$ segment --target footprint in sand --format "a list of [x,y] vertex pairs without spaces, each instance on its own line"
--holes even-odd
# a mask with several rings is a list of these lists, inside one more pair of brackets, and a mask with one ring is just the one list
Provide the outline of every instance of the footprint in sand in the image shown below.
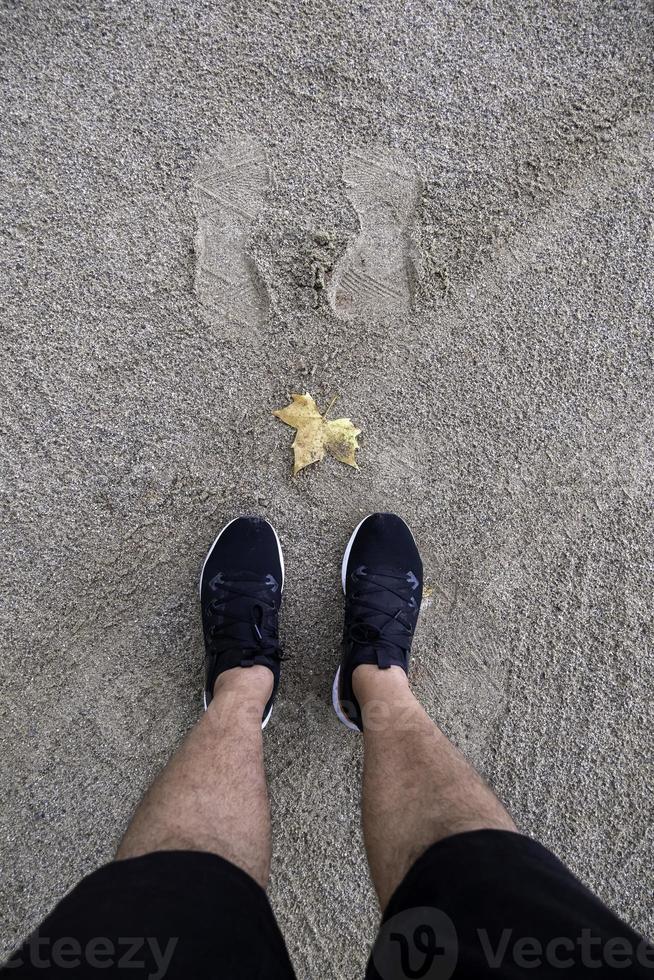
[[328,298],[333,311],[341,317],[405,312],[411,308],[414,291],[414,275],[413,248],[410,233],[422,185],[407,159],[384,148],[363,148],[351,151],[342,169],[349,198],[359,217],[361,232],[348,248],[336,267],[328,291]]
[[190,194],[197,216],[196,251],[197,260],[195,282],[196,293],[205,319],[212,324],[231,320],[249,326],[258,326],[264,322],[269,308],[269,298],[254,262],[247,252],[248,237],[263,204],[269,183],[269,174],[264,151],[256,141],[243,137],[224,145],[200,164],[193,178]]

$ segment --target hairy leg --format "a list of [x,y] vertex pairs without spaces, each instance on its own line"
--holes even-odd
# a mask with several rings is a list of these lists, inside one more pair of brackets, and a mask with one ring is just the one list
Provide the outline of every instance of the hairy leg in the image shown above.
[[214,853],[229,860],[247,872],[265,888],[269,876],[271,848],[270,813],[263,763],[262,714],[272,690],[273,678],[271,671],[262,666],[232,668],[219,674],[214,687],[214,696],[207,711],[157,778],[138,807],[117,852],[118,861],[160,850],[200,850]]
[[396,665],[382,671],[375,665],[361,664],[352,674],[353,689],[361,708],[364,725],[363,830],[371,873],[382,909],[386,906],[393,892],[416,859],[432,844],[449,835],[479,829],[516,830],[514,823],[498,799],[466,760],[428,716],[409,689],[407,675]]

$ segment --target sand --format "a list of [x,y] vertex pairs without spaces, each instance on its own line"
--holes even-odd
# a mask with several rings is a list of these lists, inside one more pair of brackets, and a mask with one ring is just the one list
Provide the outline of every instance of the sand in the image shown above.
[[[350,978],[362,972],[379,913],[368,881],[358,819],[361,741],[340,727],[328,703],[341,630],[340,555],[353,526],[372,509],[396,509],[415,529],[431,591],[414,648],[413,683],[424,705],[488,778],[524,831],[541,839],[634,928],[654,936],[652,867],[651,418],[650,405],[654,266],[653,11],[650,3],[545,2],[337,3],[76,3],[2,4],[3,249],[0,254],[2,478],[0,866],[2,870],[2,948],[6,953],[81,876],[110,858],[134,804],[200,711],[202,649],[196,589],[204,552],[223,523],[240,512],[263,512],[280,532],[288,566],[282,634],[290,659],[265,744],[275,827],[271,896],[300,977]],[[359,473],[330,459],[292,479],[291,431],[270,414],[305,389],[362,428]],[[231,188],[228,224],[199,188]],[[249,183],[225,181],[246,145]]]

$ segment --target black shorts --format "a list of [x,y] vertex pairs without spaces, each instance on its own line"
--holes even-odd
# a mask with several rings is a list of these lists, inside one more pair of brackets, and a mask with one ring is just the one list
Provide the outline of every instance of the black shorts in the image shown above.
[[[502,831],[480,831],[452,836],[432,846],[415,863],[389,902],[367,969],[367,980],[429,980],[542,977],[641,977],[654,980],[654,949],[607,909],[546,848],[527,837]],[[283,939],[264,891],[249,875],[225,860],[203,852],[161,852],[107,865],[84,879],[56,908],[1,972],[4,979],[43,976],[72,980],[76,977],[148,977],[152,980],[290,980],[294,975]]]

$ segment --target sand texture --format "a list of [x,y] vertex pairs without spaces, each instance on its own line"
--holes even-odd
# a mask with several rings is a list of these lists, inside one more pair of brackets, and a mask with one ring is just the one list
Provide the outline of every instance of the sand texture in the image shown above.
[[[432,0],[368,2],[83,2],[5,3],[0,9],[2,172],[0,295],[1,572],[0,837],[2,949],[7,952],[81,876],[110,858],[135,802],[200,712],[202,647],[196,583],[205,552],[221,525],[240,512],[264,513],[280,532],[287,572],[282,628],[287,653],[278,705],[265,737],[274,826],[272,898],[300,977],[349,979],[362,974],[378,916],[358,826],[361,741],[338,724],[329,702],[341,631],[340,555],[354,525],[371,510],[396,510],[414,527],[430,589],[415,644],[412,679],[421,701],[505,799],[520,827],[543,841],[632,926],[653,936],[652,709],[652,348],[654,293],[654,11],[650,2]],[[291,478],[293,431],[271,416],[293,393],[306,391],[362,429],[357,471],[329,458]]]

